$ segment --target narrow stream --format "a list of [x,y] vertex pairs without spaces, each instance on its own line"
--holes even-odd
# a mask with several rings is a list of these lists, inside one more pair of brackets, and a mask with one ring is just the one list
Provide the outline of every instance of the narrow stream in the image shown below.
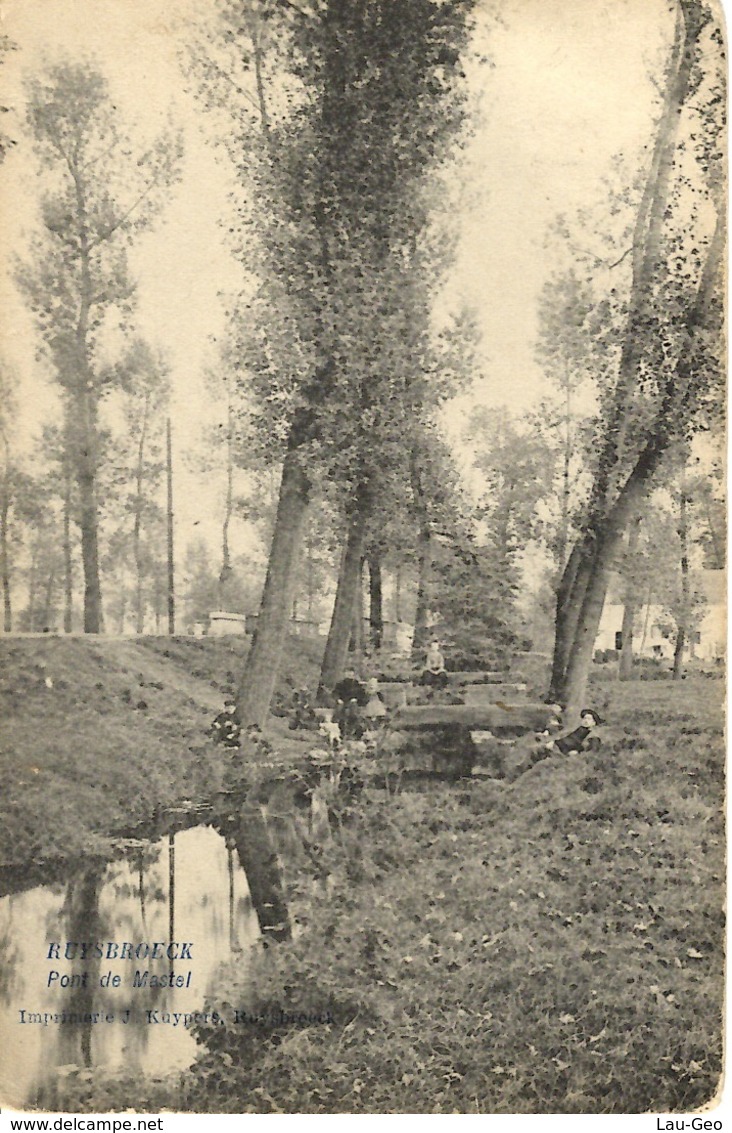
[[[0,973],[0,1006],[4,1054],[0,1074],[0,1102],[15,1108],[56,1108],[63,1103],[63,1081],[71,1073],[99,1067],[150,1074],[188,1067],[196,1055],[196,1042],[176,1014],[198,1012],[214,989],[222,966],[232,961],[247,966],[250,950],[264,926],[254,874],[251,891],[239,859],[246,861],[247,851],[241,836],[228,842],[211,826],[197,826],[159,839],[129,844],[124,856],[112,862],[70,866],[68,879],[9,895],[0,900],[0,947],[4,959]],[[100,942],[83,958],[74,946],[65,959],[66,942]],[[123,943],[139,948],[137,957],[120,958]],[[163,954],[170,941],[177,942],[172,962]],[[144,955],[158,941],[160,959]]]

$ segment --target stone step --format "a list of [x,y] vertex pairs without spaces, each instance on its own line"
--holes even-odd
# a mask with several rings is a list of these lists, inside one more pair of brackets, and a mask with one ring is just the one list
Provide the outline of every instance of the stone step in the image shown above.
[[543,730],[556,715],[556,706],[539,703],[495,704],[457,705],[442,704],[410,705],[397,709],[392,718],[392,726],[398,730],[411,729],[428,729],[437,727],[456,726],[473,730],[526,732]]
[[462,686],[471,685],[496,684],[512,680],[518,681],[522,680],[521,675],[504,670],[487,670],[483,671],[463,671],[447,672],[449,684]]
[[519,703],[525,698],[526,690],[526,685],[522,683],[493,684],[471,685],[466,686],[460,691],[467,705],[477,705],[490,704],[502,701],[506,703]]
[[[451,672],[447,671],[448,682],[449,686],[468,686],[490,684],[501,684],[507,681],[521,682],[523,678],[520,673],[509,673],[505,671],[491,671]],[[395,685],[419,685],[422,669],[396,674],[383,675],[379,679],[379,690]]]
[[412,691],[412,686],[406,683],[388,682],[380,682],[379,687],[379,692],[384,702],[388,709],[393,709],[406,706],[407,700],[408,692]]

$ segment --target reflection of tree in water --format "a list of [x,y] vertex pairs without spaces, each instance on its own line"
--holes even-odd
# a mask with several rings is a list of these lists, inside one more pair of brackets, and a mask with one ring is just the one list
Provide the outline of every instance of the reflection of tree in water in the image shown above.
[[146,873],[160,857],[161,848],[157,845],[140,848],[135,855],[135,860],[137,880],[137,895],[139,902],[141,920],[144,932],[147,933],[147,913],[148,905],[165,900],[161,885],[146,884]]
[[[122,933],[122,939],[147,939],[149,916],[164,909],[168,896],[166,889],[161,883],[162,871],[161,859],[162,847],[160,843],[148,843],[128,848],[123,856],[111,863],[105,885],[105,897],[110,896],[113,900],[117,930]],[[122,930],[129,930],[126,936]]]
[[[81,1016],[114,1014],[115,1023],[61,1023],[44,1031],[41,1073],[27,1101],[42,1108],[63,1110],[65,1077],[76,1068],[122,1065],[131,1073],[148,1070],[155,1029],[147,1023],[145,1011],[201,1007],[220,969],[218,963],[240,954],[258,938],[253,909],[257,915],[264,939],[287,939],[291,933],[278,862],[262,812],[258,807],[246,811],[227,827],[228,842],[209,826],[186,830],[180,843],[176,834],[154,844],[128,845],[125,855],[112,862],[94,861],[62,886],[37,891],[40,918],[47,924],[48,941],[148,941],[191,937],[189,932],[197,930],[206,960],[196,974],[201,1001],[178,1003],[176,989],[161,987],[131,988],[135,968],[161,974],[175,968],[170,963],[144,960],[121,963],[94,956],[63,958],[47,966],[76,979],[80,986],[62,988],[56,982],[47,990],[47,1009]],[[0,942],[9,961],[3,970],[6,1000],[12,995],[11,972],[16,961],[22,983],[25,963],[18,924],[0,922]],[[100,978],[109,971],[123,975],[122,987],[100,987]],[[168,1045],[173,1060],[182,1056],[178,1033]],[[132,1010],[128,1024],[120,1020],[128,1007]],[[246,870],[249,889],[238,869]],[[157,1060],[166,1064],[165,1052]],[[195,909],[197,921],[189,920]]]
[[[109,895],[113,899],[117,937],[124,940],[139,941],[162,939],[167,933],[157,925],[167,924],[169,928],[174,897],[169,885],[169,845],[157,842],[130,847],[124,857],[114,862],[109,880]],[[144,1010],[167,1009],[173,992],[170,988],[154,987],[132,990],[131,983],[137,965],[143,971],[149,964],[144,960],[138,965],[127,963],[119,969],[130,990],[123,1000],[118,990],[116,1002],[116,1011],[131,1010],[130,1022],[123,1025],[124,1056],[126,1065],[140,1066],[149,1046],[151,1031],[144,1018]]]
[[280,864],[261,808],[253,803],[245,802],[238,814],[229,816],[222,826],[222,832],[227,838],[227,845],[236,848],[240,863],[246,875],[252,904],[256,912],[264,942],[270,939],[281,941],[291,939],[291,925],[283,888]]
[[[106,867],[97,865],[84,872],[80,878],[69,883],[65,905],[61,913],[67,917],[66,941],[90,941],[103,940],[106,936],[101,920],[99,908],[99,899]],[[62,1010],[83,1014],[92,1012],[95,1008],[95,990],[99,988],[100,958],[93,954],[82,960],[78,954],[70,963],[72,976],[86,974],[86,986],[66,988]],[[92,1061],[92,1023],[60,1028],[61,1041],[59,1048],[63,1055],[67,1049],[71,1055],[78,1034],[83,1066],[89,1067]],[[68,1062],[78,1061],[72,1057],[64,1057],[61,1061]],[[95,1009],[101,1009],[101,1004],[97,1004]]]
[[[61,908],[65,907],[67,899],[68,877],[69,873],[78,868],[83,868],[76,863],[70,865],[67,861],[65,875],[62,881],[56,881],[50,886],[43,886],[40,890],[41,892],[50,893],[58,898]],[[62,911],[54,904],[47,909],[44,920],[45,935],[44,940],[56,940],[58,936],[59,919]],[[88,869],[91,863],[87,862]]]
[[[55,1010],[79,1015],[82,1021],[56,1025],[53,1033],[56,1037],[55,1058],[46,1060],[50,1069],[71,1064],[88,1067],[92,1065],[92,1045],[96,1025],[83,1019],[96,1010],[104,1010],[104,991],[99,987],[100,957],[89,953],[83,960],[78,948],[72,960],[59,960],[57,971],[71,977],[71,986],[59,990]],[[97,862],[68,884],[57,927],[58,939],[78,942],[108,939],[99,910],[99,899],[107,864]],[[37,1104],[44,1108],[52,1108],[61,1104],[58,1076],[54,1075],[43,1084],[38,1093]]]
[[235,890],[235,876],[236,868],[234,858],[234,847],[227,842],[227,866],[228,888],[228,915],[229,937],[229,947],[232,954],[240,952],[242,948],[239,942],[238,931],[238,919],[236,913]]

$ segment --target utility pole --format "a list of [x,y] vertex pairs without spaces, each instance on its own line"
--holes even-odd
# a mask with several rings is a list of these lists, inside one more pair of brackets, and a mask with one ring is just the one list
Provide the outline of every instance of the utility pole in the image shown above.
[[168,633],[172,636],[175,632],[175,596],[173,518],[172,450],[171,421],[168,416],[166,426],[167,476],[167,575]]

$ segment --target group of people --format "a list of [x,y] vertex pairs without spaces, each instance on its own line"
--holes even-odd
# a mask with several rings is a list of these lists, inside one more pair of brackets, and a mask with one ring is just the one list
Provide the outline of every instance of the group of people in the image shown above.
[[[318,728],[332,744],[343,738],[360,738],[368,730],[373,730],[387,715],[387,707],[379,690],[379,681],[374,677],[361,681],[353,666],[349,666],[333,688],[326,707],[317,709],[311,701],[307,689],[294,689],[288,712],[291,728],[298,729]],[[233,697],[229,696],[225,698],[223,711],[216,716],[211,727],[211,735],[215,742],[229,748],[239,747],[241,732],[241,724]],[[445,660],[439,641],[435,639],[429,644],[419,684],[431,689],[444,689],[448,683]]]
[[[360,738],[367,728],[372,728],[387,715],[387,708],[379,691],[377,679],[372,678],[364,682],[358,678],[354,669],[349,667],[342,678],[333,688],[330,707],[317,710],[311,705],[307,690],[301,689],[293,693],[290,726],[294,728],[318,727],[333,742],[342,738]],[[241,723],[234,697],[226,696],[223,709],[214,719],[211,725],[210,734],[215,743],[227,748],[238,748],[241,740]]]
[[337,682],[332,691],[332,722],[337,725],[341,738],[361,738],[365,731],[373,727],[387,715],[387,708],[379,689],[379,684],[377,678],[370,678],[364,682],[359,679],[353,666],[346,669],[341,680]]
[[[342,678],[333,688],[333,710],[332,721],[339,727],[341,736],[360,735],[368,728],[372,728],[387,715],[387,707],[379,691],[379,681],[373,677],[363,682],[357,677],[354,667],[349,667]],[[447,687],[449,680],[446,669],[445,658],[438,640],[434,639],[429,645],[419,683],[424,687],[441,690]]]
[[[290,714],[291,728],[318,727],[333,742],[337,738],[360,738],[367,729],[373,729],[387,714],[387,708],[379,689],[379,682],[374,676],[364,681],[357,676],[354,666],[349,666],[333,688],[329,708],[316,710],[311,703],[306,689],[294,690]],[[233,697],[229,696],[225,698],[223,711],[216,716],[210,729],[213,741],[231,749],[240,746],[241,724]],[[439,641],[433,640],[429,646],[420,680],[420,685],[433,689],[444,689],[448,683],[445,661]]]
[[[333,747],[343,739],[359,739],[369,730],[374,730],[387,715],[387,707],[379,690],[379,681],[373,677],[364,681],[358,678],[354,666],[349,666],[334,687],[327,707],[316,710],[311,703],[306,690],[296,690],[293,695],[290,727],[317,728]],[[550,738],[547,733],[539,738],[540,759],[555,751],[567,755],[594,747],[598,741],[592,735],[593,730],[603,722],[597,712],[590,708],[582,710],[579,727],[562,737]],[[241,725],[234,697],[225,698],[223,711],[216,716],[211,727],[211,736],[215,742],[229,748],[238,748],[241,736]],[[449,680],[440,643],[436,639],[430,642],[419,684],[425,688],[441,690],[447,687]]]

